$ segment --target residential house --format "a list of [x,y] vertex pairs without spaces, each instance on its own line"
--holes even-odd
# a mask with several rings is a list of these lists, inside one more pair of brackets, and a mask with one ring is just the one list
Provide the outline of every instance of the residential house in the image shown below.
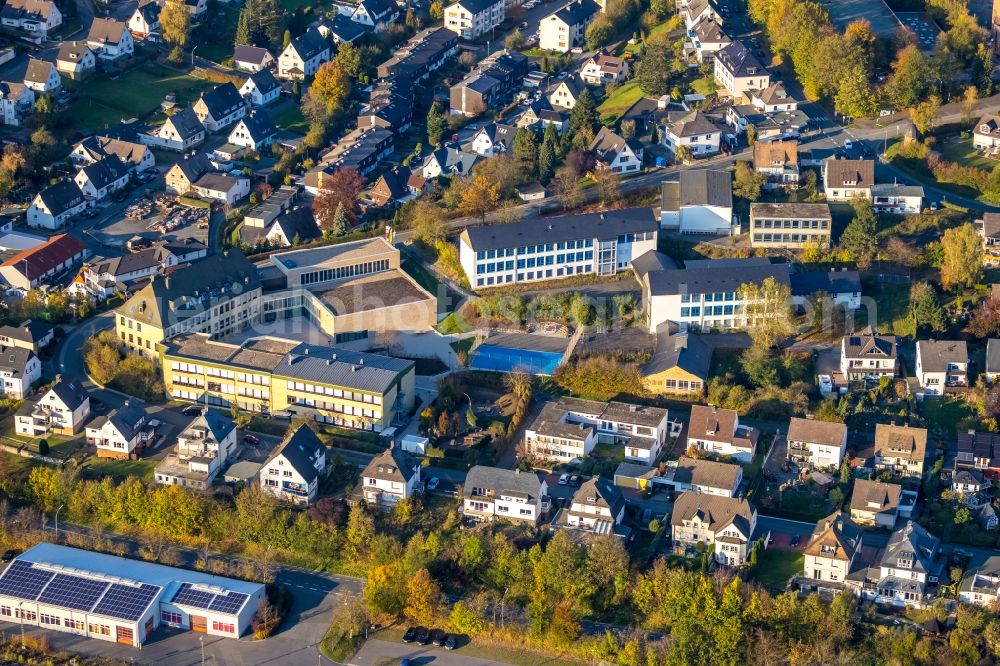
[[183,158],[176,163],[165,174],[165,187],[166,191],[178,194],[186,194],[192,190],[195,182],[205,174],[213,171],[214,167],[206,156],[202,153],[194,153]]
[[269,248],[289,247],[301,243],[306,243],[321,238],[323,234],[319,228],[311,208],[300,205],[276,218],[259,234],[252,233],[260,230],[248,228],[245,234],[241,228],[241,238],[250,238],[250,245],[266,242]]
[[23,348],[38,353],[52,342],[54,337],[54,327],[42,319],[25,320],[16,326],[8,325],[0,326],[0,346]]
[[459,0],[445,8],[444,19],[444,26],[464,39],[475,39],[499,26],[505,18],[505,0]]
[[986,266],[1000,266],[1000,213],[984,212],[981,218],[975,222],[983,243],[983,261]]
[[714,0],[690,0],[683,3],[682,12],[685,24],[685,29],[691,31],[695,25],[705,20],[710,20],[722,24],[723,20],[716,3]]
[[456,145],[450,144],[431,152],[421,168],[421,175],[426,179],[436,178],[442,175],[463,177],[468,175],[474,166],[481,159],[479,154],[472,152],[467,152]]
[[14,82],[0,81],[0,110],[3,124],[16,127],[21,125],[22,120],[34,110],[35,100],[35,92],[21,82]]
[[735,410],[718,408],[712,405],[693,405],[689,421],[687,436],[687,447],[698,449],[714,455],[730,457],[742,463],[752,462],[760,432],[755,428],[739,424],[739,418]]
[[362,176],[367,177],[375,172],[379,164],[393,152],[395,135],[392,131],[377,127],[372,128],[358,128],[345,135],[326,153],[321,158],[320,165],[306,173],[301,182],[307,192],[315,194],[321,191],[323,178],[342,168],[352,168]]
[[537,524],[547,506],[547,498],[548,488],[546,482],[533,473],[479,465],[469,468],[463,487],[463,503],[462,512],[465,516],[478,520],[490,521],[500,518],[504,518]]
[[831,302],[848,310],[855,310],[861,307],[861,298],[862,286],[859,271],[846,269],[823,271],[804,270],[800,268],[790,274],[790,281],[793,303],[797,308],[804,308],[807,302],[815,296],[821,296],[825,302]]
[[620,82],[627,78],[629,74],[628,62],[623,58],[609,55],[603,52],[599,52],[584,60],[579,69],[579,76],[583,82],[592,85],[602,85],[612,82]]
[[362,494],[365,501],[380,508],[391,509],[398,501],[410,499],[422,490],[420,465],[408,454],[397,447],[392,447],[371,459],[362,473]]
[[996,382],[1000,377],[1000,340],[991,337],[987,342],[986,356],[984,372],[989,382]]
[[61,43],[56,58],[56,68],[59,73],[75,80],[83,78],[94,71],[96,67],[96,57],[85,41],[67,41]]
[[159,18],[162,7],[156,0],[148,0],[138,5],[133,12],[128,20],[127,25],[130,32],[135,39],[146,40],[152,35],[160,36],[160,23]]
[[874,184],[874,161],[865,159],[838,159],[834,157],[829,157],[823,162],[822,171],[824,193],[828,201],[850,201],[856,197],[871,199],[871,189]]
[[321,65],[330,60],[331,54],[329,45],[323,37],[313,27],[292,40],[279,56],[278,61],[278,78],[292,80],[299,80],[313,76]]
[[60,75],[53,63],[29,57],[28,66],[24,76],[24,85],[34,91],[41,93],[45,93],[58,91],[62,87]]
[[52,33],[62,25],[62,15],[56,3],[50,0],[8,0],[0,11],[0,25],[6,28],[18,31],[35,40],[46,39],[51,31]]
[[205,199],[209,199],[233,206],[250,195],[250,178],[237,177],[215,172],[211,172],[203,175],[193,184],[192,189],[196,195]]
[[691,492],[732,498],[736,497],[743,480],[742,466],[705,459],[681,456],[672,466],[669,462],[663,480],[672,487],[675,493]]
[[316,499],[320,478],[326,469],[327,459],[327,448],[307,424],[302,424],[275,449],[265,462],[259,473],[261,487],[278,498],[299,505],[308,505]]
[[281,90],[280,83],[269,69],[262,69],[249,77],[239,89],[239,93],[253,108],[262,108],[278,100]]
[[148,146],[143,144],[100,135],[92,135],[84,139],[75,145],[70,155],[71,160],[77,165],[87,165],[96,163],[111,155],[116,155],[133,173],[140,173],[155,166],[155,156]]
[[[422,187],[415,181],[413,172],[407,167],[395,167],[381,175],[372,188],[370,194],[372,201],[378,206],[402,203],[420,195],[423,191]],[[423,181],[422,177],[417,177]]]
[[141,403],[134,399],[128,399],[121,407],[110,411],[106,416],[99,416],[88,424],[85,429],[87,443],[97,448],[97,457],[125,460],[138,458],[142,449],[152,438],[154,431],[148,424],[149,420],[145,409]]
[[[179,485],[198,490],[207,490],[221,469],[235,458],[238,445],[236,427],[232,421],[213,410],[206,409],[197,417],[178,435],[176,448],[157,464],[154,473],[155,482],[166,485]],[[284,460],[293,476],[281,474],[281,478],[272,480],[284,482],[291,478],[289,490],[272,485],[270,489],[285,490],[285,497],[301,498],[294,491],[299,489],[295,475],[298,470],[289,460],[301,461],[306,457],[298,451],[294,452],[286,448]],[[280,462],[268,468],[268,478],[260,477],[262,485],[272,477],[270,470],[286,471],[286,464]],[[308,460],[302,467],[305,476],[311,476]]]
[[650,361],[640,368],[644,386],[653,394],[700,395],[707,386],[713,348],[698,336],[685,331],[671,335],[657,330],[656,346]]
[[549,194],[549,190],[539,182],[535,181],[533,182],[525,183],[515,186],[514,190],[520,200],[527,202],[532,201],[544,200]]
[[861,524],[893,529],[899,513],[902,487],[897,484],[856,478],[852,494],[850,511],[851,519]]
[[183,241],[172,242],[161,241],[147,248],[117,257],[90,262],[84,265],[80,273],[85,291],[100,300],[104,300],[115,293],[120,292],[127,294],[134,288],[143,286],[154,275],[183,263],[189,263],[207,256],[207,246],[191,238]]
[[870,192],[874,210],[879,213],[888,213],[900,215],[919,214],[921,210],[924,193],[923,187],[890,183],[880,183],[871,185]]
[[614,173],[621,174],[633,173],[641,171],[643,162],[644,154],[642,143],[635,139],[625,139],[607,127],[602,127],[587,149],[595,155],[597,168],[609,170]]
[[547,92],[547,99],[552,107],[567,110],[572,110],[575,106],[581,92],[581,88],[574,78],[568,77],[558,82]]
[[432,72],[440,68],[457,49],[458,36],[443,26],[426,28],[395,48],[394,55],[379,65],[376,71],[377,78],[383,79],[393,76],[404,77],[415,82],[426,80]]
[[276,61],[272,54],[265,48],[258,47],[247,45],[239,45],[235,47],[233,58],[233,66],[237,69],[253,73],[269,70],[275,66]]
[[190,15],[193,19],[202,15],[207,9],[207,0],[185,0],[185,5]]
[[773,82],[764,89],[751,91],[750,95],[752,106],[764,113],[769,114],[784,111],[797,111],[799,102],[788,92],[783,83],[779,82]]
[[733,41],[715,53],[714,62],[714,77],[717,84],[727,90],[736,100],[749,99],[751,91],[765,90],[771,84],[770,73],[741,41]]
[[85,196],[74,180],[70,179],[62,179],[40,191],[33,199],[27,211],[26,220],[29,227],[53,230],[59,229],[73,216],[85,210],[87,203]]
[[258,153],[269,146],[275,141],[278,131],[268,113],[263,110],[254,110],[240,120],[229,134],[228,143],[247,148]]
[[925,340],[917,342],[916,369],[916,378],[925,396],[942,396],[947,387],[960,387],[969,386],[968,374],[969,356],[966,341],[938,341]]
[[753,164],[756,172],[764,174],[767,178],[766,188],[789,186],[798,186],[800,175],[797,141],[791,141],[779,140],[777,141],[757,141],[753,147]]
[[[0,384],[3,396],[9,399],[20,400],[27,398],[33,385],[41,379],[41,363],[36,353],[32,349],[21,346],[9,346],[5,343],[0,348]],[[0,337],[6,337],[3,332],[4,327],[0,329]]]
[[516,134],[518,128],[514,126],[491,122],[476,132],[472,139],[470,146],[473,152],[484,157],[491,157],[497,154],[512,151]]
[[449,94],[451,115],[461,115],[475,117],[480,115],[490,108],[497,108],[503,92],[500,81],[483,72],[475,72],[450,88]]
[[750,207],[750,239],[752,247],[802,249],[810,245],[819,248],[829,248],[831,241],[832,219],[829,205],[825,203],[752,203]]
[[627,540],[631,535],[631,528],[622,524],[625,516],[625,500],[619,489],[611,480],[597,476],[593,476],[583,484],[573,495],[567,508],[562,511],[553,523],[554,527],[571,530],[585,541],[591,538],[612,535]]
[[74,180],[86,199],[94,201],[99,201],[121,189],[129,183],[131,173],[129,167],[125,165],[117,155],[110,154],[97,161],[82,167],[74,178]]
[[186,108],[168,117],[164,123],[147,134],[140,134],[139,139],[141,143],[157,148],[185,153],[204,142],[206,135],[206,129],[192,108]]
[[602,6],[593,0],[574,0],[541,20],[538,28],[539,44],[540,49],[565,53],[576,47],[584,44],[586,28],[602,10]]
[[841,344],[840,372],[847,381],[868,380],[877,380],[883,376],[891,378],[896,377],[898,365],[898,352],[895,336],[878,333],[870,326],[860,331],[843,337]]
[[677,181],[666,181],[662,184],[660,222],[662,227],[684,233],[722,235],[731,235],[734,231],[732,185],[732,174],[728,171],[703,169],[681,171]]
[[86,39],[88,45],[95,53],[98,60],[113,62],[123,59],[131,58],[134,52],[134,41],[126,22],[108,18],[95,18],[92,23]]
[[877,424],[875,435],[874,470],[887,470],[898,476],[912,478],[918,480],[922,479],[927,450],[928,429],[888,424]]
[[669,122],[662,127],[662,143],[675,155],[681,146],[687,147],[693,156],[704,156],[720,152],[722,130],[700,111],[696,110],[672,122]]
[[985,478],[982,470],[960,467],[956,464],[951,477],[950,488],[954,493],[964,497],[969,497],[974,496],[979,493],[984,489],[992,485],[991,481]]
[[1000,555],[991,555],[974,565],[967,568],[959,589],[959,599],[965,603],[993,608],[1000,600]]
[[192,107],[196,116],[208,132],[219,132],[246,116],[246,103],[233,83],[226,82],[207,92],[201,94]]
[[757,511],[746,500],[692,492],[684,492],[676,499],[671,516],[672,541],[675,549],[681,553],[690,552],[706,545],[714,560],[720,564],[735,566],[746,564],[757,524]]
[[78,381],[57,377],[56,382],[37,399],[26,400],[17,411],[15,417],[15,430],[17,434],[33,437],[42,437],[49,433],[71,436],[81,431],[90,414],[90,396]]
[[1000,116],[993,114],[987,114],[979,119],[974,128],[973,133],[973,144],[976,149],[993,154],[998,153],[998,146],[1000,146]]
[[844,424],[792,417],[787,432],[788,459],[804,467],[824,469],[829,468],[839,468],[846,452],[847,436],[847,428]]
[[[580,458],[590,453],[594,445],[598,443],[624,447],[624,458],[629,461],[652,464],[659,458],[670,432],[667,409],[650,407],[615,401],[603,402],[564,397],[548,403],[525,433],[525,442],[530,452],[537,456],[556,460]],[[575,444],[553,448],[558,442],[550,441],[549,433],[564,432],[585,436],[568,439],[583,443],[582,449]],[[593,437],[589,439],[583,431],[593,429]],[[582,432],[572,433],[573,427]]]
[[583,274],[612,275],[631,268],[633,260],[656,248],[658,224],[650,209],[646,207],[544,218],[529,217],[513,223],[466,228],[460,235],[459,244],[460,262],[473,288],[551,279]]
[[[348,15],[338,13],[333,16],[320,18],[314,25],[324,39],[329,39],[336,45],[343,43],[353,43],[371,31],[368,26],[354,20]],[[338,4],[338,10],[343,5]]]
[[518,128],[528,128],[540,133],[544,132],[549,125],[554,125],[558,134],[562,134],[568,127],[569,115],[558,108],[553,108],[548,99],[544,97],[530,104],[520,116],[516,124]]
[[28,290],[45,284],[48,279],[64,274],[84,260],[90,253],[89,248],[76,238],[67,234],[60,234],[51,237],[43,244],[18,253],[9,258],[0,265],[0,276],[11,286],[19,289]]
[[[400,14],[400,6],[392,0],[359,0],[353,7],[346,5],[350,12],[349,18],[353,22],[373,29],[377,32],[383,32],[387,26],[396,20]],[[339,5],[338,11],[342,10],[345,6]]]
[[694,34],[692,41],[698,63],[705,64],[711,64],[714,59],[716,53],[731,43],[731,39],[724,31],[721,25],[715,16],[705,16],[695,23],[692,30]]
[[[396,133],[405,133],[412,124],[413,112],[412,87],[403,85],[401,81],[391,86],[385,85],[385,91],[374,91],[366,108],[357,116],[358,128],[369,128],[380,127]],[[404,89],[409,96],[404,97]]]
[[992,480],[997,479],[1000,474],[1000,435],[989,433],[979,433],[972,430],[958,433],[956,437],[957,445],[956,467],[961,468],[978,470],[984,473],[986,479]]
[[923,607],[931,602],[936,595],[947,560],[940,552],[940,540],[914,521],[907,521],[903,526],[893,532],[878,564],[877,579],[874,594],[866,584],[862,594],[865,598],[873,598],[880,603],[890,603],[894,605]]
[[822,583],[843,583],[852,571],[852,566],[860,554],[863,540],[863,531],[847,517],[838,511],[818,522],[804,551],[803,576],[809,580],[808,586],[816,588],[822,587]]

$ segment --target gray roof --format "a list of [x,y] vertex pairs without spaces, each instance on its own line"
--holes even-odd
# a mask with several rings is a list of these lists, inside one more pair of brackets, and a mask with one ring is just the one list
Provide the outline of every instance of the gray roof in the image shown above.
[[262,65],[265,60],[266,56],[270,55],[268,50],[265,48],[247,45],[239,45],[234,48],[233,61],[252,63],[258,65]]
[[[750,214],[752,218],[808,220],[831,220],[832,218],[828,203],[790,203],[751,203]],[[754,145],[766,145],[760,142]]]
[[477,251],[586,239],[608,240],[615,239],[622,234],[657,231],[660,225],[649,207],[638,207],[594,213],[542,218],[529,218],[513,223],[467,228],[462,237],[468,238],[470,247]]
[[888,512],[895,511],[899,504],[902,487],[897,484],[861,479],[856,479],[854,485],[850,506],[852,511],[871,512]]
[[274,451],[268,459],[265,465],[279,456],[283,456],[307,484],[317,478],[319,471],[316,467],[316,463],[321,455],[325,456],[325,446],[312,430],[304,423]]
[[217,443],[221,443],[236,427],[232,420],[226,418],[216,411],[211,409],[205,409],[200,416],[197,417],[186,426],[184,434],[194,429],[205,429]]
[[846,336],[843,340],[844,355],[848,358],[857,358],[863,356],[879,356],[892,359],[897,357],[896,336],[876,333],[870,326],[859,332]]
[[593,16],[601,11],[601,6],[593,0],[577,0],[566,5],[553,13],[562,21],[571,26],[586,23]]
[[767,70],[743,43],[739,41],[734,41],[724,47],[715,54],[715,59],[736,77],[760,76],[768,74]]
[[80,383],[74,380],[66,379],[60,379],[48,390],[55,394],[69,409],[74,410],[85,402],[89,400],[89,395]]
[[289,45],[299,56],[303,61],[307,61],[325,50],[329,50],[329,45],[319,32],[314,28],[310,28],[306,32],[292,40]]
[[29,343],[36,344],[43,338],[48,335],[53,331],[53,326],[45,321],[44,320],[27,320],[16,326],[6,325],[0,327],[0,336],[6,337]]
[[210,172],[201,176],[194,184],[199,187],[215,192],[223,192],[227,193],[233,189],[238,183],[238,178],[226,174]]
[[871,192],[873,196],[887,196],[924,197],[924,190],[922,186],[917,186],[889,183],[881,183],[872,185]]
[[749,262],[741,266],[735,265],[731,262],[721,262],[717,265],[701,266],[650,272],[647,277],[651,295],[668,295],[725,292],[735,292],[744,284],[751,283],[760,284],[768,277],[772,277],[780,284],[790,284],[789,264],[770,264],[762,265]]
[[227,82],[217,86],[211,90],[201,94],[200,99],[205,105],[212,118],[221,118],[226,116],[245,104],[245,100],[241,97],[237,88],[232,82]]
[[681,333],[674,335],[667,334],[666,328],[670,324],[665,324],[662,334],[658,326],[656,347],[651,359],[642,369],[642,375],[648,376],[676,367],[680,368],[702,379],[707,382],[711,363],[713,348],[707,343],[702,340],[700,336],[689,333]]
[[129,169],[116,154],[111,154],[104,157],[98,161],[85,166],[81,170],[87,178],[98,190],[110,186],[115,182],[128,175]]
[[540,497],[542,491],[541,482],[534,473],[480,465],[476,465],[469,469],[463,488],[465,497],[471,497],[473,488],[493,490],[494,496],[498,497],[506,491],[510,491],[524,494],[530,500],[534,500]]
[[682,207],[706,205],[732,208],[732,174],[728,171],[703,169],[681,171],[679,181],[663,182],[661,208],[668,211],[679,211]]
[[146,420],[146,413],[145,409],[140,401],[133,399],[128,399],[120,408],[111,411],[108,415],[107,419],[115,428],[127,441],[132,440]]
[[263,69],[250,75],[247,79],[253,81],[254,85],[262,95],[266,95],[280,88],[280,82],[274,76],[270,70]]
[[581,514],[572,511],[572,504],[579,504],[609,509],[612,519],[616,517],[624,506],[624,499],[618,487],[614,485],[612,480],[594,476],[584,483],[574,494],[571,501],[570,512],[582,515],[592,516],[592,513]]
[[1000,374],[1000,339],[990,338],[987,343],[985,366],[986,373],[996,373]]
[[414,475],[419,465],[405,452],[401,449],[396,447],[391,448],[376,456],[371,460],[362,473],[362,478],[373,478],[387,481],[408,482]]
[[0,347],[0,370],[11,373],[16,377],[23,376],[27,363],[36,356],[32,350],[20,347]]
[[808,296],[818,293],[824,293],[833,295],[849,293],[861,293],[862,287],[859,271],[853,270],[825,271],[802,271],[798,270],[790,274],[791,289],[793,296]]
[[965,364],[969,362],[967,343],[963,341],[937,341],[926,340],[917,342],[917,353],[921,363],[921,368],[926,372],[945,372],[949,363]]
[[696,110],[668,124],[669,131],[674,135],[681,138],[721,132],[720,128],[700,111]]
[[[887,545],[881,561],[883,567],[905,568],[919,572],[933,573],[941,570],[943,564],[938,558],[938,550],[940,546],[940,541],[921,526],[913,521],[908,520],[903,527],[893,532]],[[908,564],[904,566],[899,566],[900,561]]]
[[80,204],[83,199],[83,194],[79,187],[74,180],[67,178],[59,181],[40,191],[37,195],[53,216],[57,216]]
[[497,0],[459,0],[453,4],[460,6],[470,13],[474,15],[482,12],[497,4]]
[[192,108],[187,107],[167,118],[167,122],[171,123],[181,140],[186,140],[194,136],[200,132],[205,132],[205,128],[194,112]]
[[705,486],[720,489],[731,490],[735,488],[742,469],[739,465],[683,456],[677,462],[677,466],[673,478],[675,482],[696,486]]
[[846,442],[847,426],[842,423],[830,422],[792,417],[787,432],[787,440],[793,442],[797,441],[838,447]]
[[397,381],[400,375],[409,371],[415,366],[413,361],[331,347],[302,344],[288,354],[284,355],[272,372],[279,375],[328,384],[351,387],[358,390],[384,393]]

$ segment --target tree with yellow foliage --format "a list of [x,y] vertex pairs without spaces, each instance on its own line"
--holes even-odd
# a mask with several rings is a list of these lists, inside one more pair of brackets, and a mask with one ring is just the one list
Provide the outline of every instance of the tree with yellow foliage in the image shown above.
[[460,194],[459,208],[467,215],[480,217],[485,221],[485,215],[498,207],[501,199],[499,185],[480,175],[474,175]]
[[328,114],[332,114],[343,107],[351,92],[351,81],[348,73],[338,60],[334,59],[322,65],[317,71],[309,91],[311,96],[325,105]]

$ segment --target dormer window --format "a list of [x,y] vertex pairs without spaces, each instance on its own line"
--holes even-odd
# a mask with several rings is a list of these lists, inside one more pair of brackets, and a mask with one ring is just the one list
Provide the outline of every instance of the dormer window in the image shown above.
[[586,498],[586,501],[590,504],[596,504],[597,500],[597,496],[595,495],[591,495]]

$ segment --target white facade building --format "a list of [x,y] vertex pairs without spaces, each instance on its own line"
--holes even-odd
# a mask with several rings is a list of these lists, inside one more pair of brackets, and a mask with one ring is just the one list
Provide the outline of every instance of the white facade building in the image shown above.
[[957,387],[968,386],[968,367],[969,361],[966,341],[917,341],[916,377],[925,395],[934,396],[944,394],[946,387]]
[[279,446],[266,461],[260,471],[259,476],[261,487],[277,497],[298,505],[306,505],[316,500],[319,480],[326,467],[326,447],[307,425],[302,425]]
[[365,501],[382,509],[391,509],[398,501],[410,499],[422,489],[420,465],[401,449],[393,447],[374,457],[362,473],[362,493]]
[[444,27],[465,39],[475,39],[499,25],[503,22],[505,14],[505,0],[459,0],[445,8]]
[[470,468],[463,486],[463,515],[480,520],[492,520],[503,518],[536,524],[541,517],[543,510],[543,498],[547,497],[548,488],[546,483],[538,478],[534,473],[478,465]]

